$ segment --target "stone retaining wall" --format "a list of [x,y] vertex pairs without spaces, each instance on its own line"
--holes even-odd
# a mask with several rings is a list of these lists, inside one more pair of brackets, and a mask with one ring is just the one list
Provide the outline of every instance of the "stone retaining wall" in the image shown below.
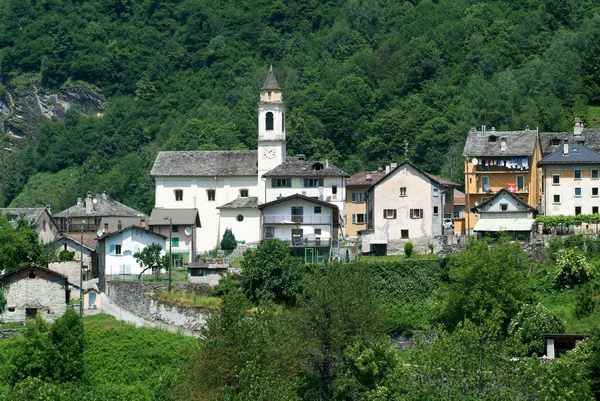
[[21,334],[21,330],[23,329],[18,328],[20,329],[14,329],[0,330],[0,340],[5,339]]

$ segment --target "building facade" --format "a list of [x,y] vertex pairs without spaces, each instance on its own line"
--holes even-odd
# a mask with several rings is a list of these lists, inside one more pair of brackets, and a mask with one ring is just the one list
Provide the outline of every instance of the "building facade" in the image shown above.
[[351,238],[355,238],[359,235],[359,231],[365,230],[367,226],[367,207],[366,209],[367,192],[370,187],[378,182],[385,175],[383,167],[376,171],[357,173],[346,179],[346,198],[345,202],[346,224],[346,235]]
[[60,235],[60,231],[54,222],[50,211],[50,207],[48,206],[44,208],[6,208],[0,209],[0,214],[4,214],[13,225],[16,226],[18,220],[22,219],[31,223],[35,224],[38,235],[39,241],[44,244],[50,243],[56,240]]

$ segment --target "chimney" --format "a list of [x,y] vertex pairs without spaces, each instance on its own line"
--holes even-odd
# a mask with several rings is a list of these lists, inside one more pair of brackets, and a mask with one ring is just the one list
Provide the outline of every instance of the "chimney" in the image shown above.
[[48,205],[45,205],[45,209],[51,214],[51,212],[52,206],[50,204],[46,204]]
[[496,131],[495,127],[492,127],[491,130],[492,134],[493,133]]
[[372,174],[367,174],[366,176],[366,180],[369,181],[373,180],[372,179]]
[[563,142],[563,156],[568,156],[569,154],[569,146],[568,141],[566,138]]
[[85,202],[86,214],[90,215],[93,211],[93,197],[91,192],[87,192],[86,198]]
[[328,159],[327,157],[325,160],[325,168],[329,168],[329,164]]
[[392,171],[397,167],[397,163],[395,162],[390,162],[390,170]]
[[506,137],[502,137],[501,140],[501,150],[506,150],[507,148],[507,139]]
[[81,205],[83,201],[82,198],[77,198],[77,205]]
[[584,126],[582,121],[578,118],[576,118],[575,121],[574,132],[574,136],[577,137],[581,136],[583,132],[582,131]]
[[530,126],[528,125],[526,125],[525,130],[525,131],[529,131],[530,130]]
[[103,200],[107,200],[107,196],[106,192],[102,192],[102,198]]
[[385,169],[385,173],[386,175],[390,173],[390,165],[391,164],[387,163]]

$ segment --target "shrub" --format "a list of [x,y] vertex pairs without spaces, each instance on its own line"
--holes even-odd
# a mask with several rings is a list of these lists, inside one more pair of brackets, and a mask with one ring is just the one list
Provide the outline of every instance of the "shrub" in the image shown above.
[[549,309],[540,304],[536,305],[527,304],[523,306],[519,312],[511,321],[509,325],[508,333],[512,338],[516,347],[522,354],[529,355],[535,353],[539,356],[544,354],[546,347],[543,335],[549,333],[562,333],[565,329],[563,322]]
[[593,286],[588,283],[588,284],[582,287],[577,295],[576,299],[575,310],[575,314],[577,318],[582,318],[588,315],[593,312],[596,306],[594,298],[593,299],[594,291]]
[[584,283],[594,275],[594,266],[588,262],[583,252],[576,248],[569,248],[558,252],[555,265],[557,270],[554,278],[554,282],[558,287],[562,288]]
[[61,262],[72,261],[75,255],[75,251],[74,251],[63,250],[59,252],[58,257]]
[[411,257],[414,251],[414,245],[412,242],[408,242],[404,244],[404,253],[407,258]]
[[221,249],[227,251],[231,251],[235,249],[237,245],[237,242],[235,237],[230,228],[227,228],[224,233],[223,237],[220,244]]
[[208,295],[215,297],[222,297],[226,295],[231,291],[239,288],[239,284],[238,280],[234,279],[231,274],[221,278],[217,286],[213,287],[208,290]]

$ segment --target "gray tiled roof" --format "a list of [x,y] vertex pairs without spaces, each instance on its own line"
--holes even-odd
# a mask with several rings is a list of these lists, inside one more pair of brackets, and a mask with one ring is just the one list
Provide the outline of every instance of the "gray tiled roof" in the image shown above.
[[217,207],[217,209],[231,209],[252,208],[257,208],[258,204],[258,197],[239,197],[234,200],[221,206]]
[[35,223],[39,219],[41,215],[46,209],[44,208],[0,208],[0,214],[8,214],[12,216],[16,216],[13,222],[16,224],[16,220],[23,218],[25,220],[29,222],[33,220]]
[[600,153],[597,152],[583,145],[569,144],[569,153],[566,155],[563,154],[563,147],[555,151],[538,162],[539,165],[556,164],[600,164]]
[[425,175],[432,180],[435,181],[444,186],[452,186],[457,187],[461,186],[459,184],[452,181],[436,175],[426,172],[422,171],[424,175]]
[[496,199],[505,193],[512,197],[519,205],[523,205],[523,208],[531,212],[538,212],[535,208],[529,205],[519,198],[513,193],[509,191],[505,188],[502,188],[492,197],[484,202],[471,208],[471,212],[472,211],[476,213],[484,207],[495,202]]
[[165,221],[165,216],[170,217],[173,225],[195,225],[201,228],[201,223],[198,210],[194,208],[153,208],[148,226],[163,226],[168,225],[171,223],[167,218]]
[[339,210],[338,206],[328,202],[323,201],[309,197],[299,194],[293,194],[289,196],[284,197],[265,203],[258,206],[258,209],[262,210],[278,204],[286,202],[292,200],[302,200],[330,208],[333,210]]
[[325,177],[330,176],[348,177],[350,176],[329,162],[317,161],[309,161],[301,160],[295,157],[289,157],[286,161],[263,175],[263,177]]
[[99,195],[93,196],[93,211],[89,214],[86,213],[86,198],[83,198],[82,202],[54,215],[54,217],[87,217],[91,216],[102,217],[140,217],[145,216],[143,213],[125,205],[109,197],[108,195],[103,194]]
[[586,129],[584,128],[581,135],[576,136],[573,132],[541,132],[540,137],[542,152],[544,157],[563,147],[564,140],[566,139],[569,144],[577,144],[582,141],[584,145],[596,151],[600,151],[600,129]]
[[141,227],[136,225],[131,225],[116,231],[115,231],[108,233],[103,233],[103,235],[102,236],[97,238],[98,241],[104,240],[107,238],[133,229],[136,230],[142,231],[149,235],[153,235],[161,238],[166,239],[169,237],[152,231],[146,228]]
[[357,173],[346,179],[346,187],[355,186],[368,186],[372,185],[376,183],[385,176],[385,171],[368,171],[366,172],[361,172]]
[[[533,130],[517,131],[487,131],[484,133],[474,130],[470,130],[467,136],[463,153],[463,156],[469,157],[476,156],[528,156],[533,155],[537,138],[537,131]],[[506,137],[506,148],[501,150],[501,138]],[[495,136],[496,141],[492,141],[489,139]]]
[[160,152],[157,157],[151,170],[151,176],[252,176],[257,175],[258,152],[255,150],[231,150],[227,151],[172,151]]
[[266,90],[270,89],[279,90],[281,89],[279,85],[273,72],[273,68],[271,64],[269,71],[269,72],[263,86],[261,89]]

